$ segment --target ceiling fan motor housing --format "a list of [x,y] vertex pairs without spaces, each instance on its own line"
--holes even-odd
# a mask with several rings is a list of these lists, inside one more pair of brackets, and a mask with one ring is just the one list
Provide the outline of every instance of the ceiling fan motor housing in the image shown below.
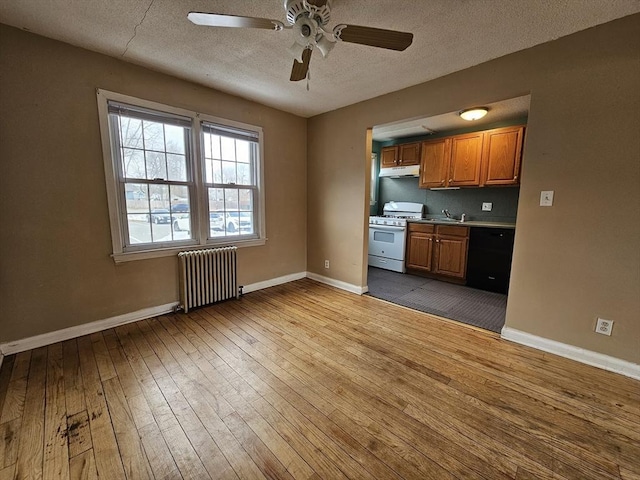
[[314,19],[319,25],[325,25],[329,22],[331,7],[331,0],[284,0],[284,6],[286,13],[286,18],[289,24],[294,25],[301,14]]

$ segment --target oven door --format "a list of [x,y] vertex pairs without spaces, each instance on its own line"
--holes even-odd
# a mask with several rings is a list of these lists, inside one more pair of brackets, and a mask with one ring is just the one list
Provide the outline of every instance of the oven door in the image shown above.
[[406,227],[375,225],[370,225],[369,230],[369,255],[404,261],[405,251]]

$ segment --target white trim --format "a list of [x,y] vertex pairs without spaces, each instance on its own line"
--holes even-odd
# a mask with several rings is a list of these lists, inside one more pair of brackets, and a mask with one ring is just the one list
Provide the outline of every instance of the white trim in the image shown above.
[[[200,244],[195,245],[191,244],[179,246],[175,246],[170,248],[160,248],[152,250],[143,250],[132,252],[128,252],[116,254],[112,254],[111,256],[116,264],[132,261],[154,258],[177,256],[178,252],[196,250],[206,248],[216,248],[224,245],[211,243],[206,245]],[[267,238],[261,238],[263,239],[241,240],[237,241],[229,238],[229,245],[233,245],[239,248],[248,247],[261,246],[266,244]]]
[[[176,255],[178,251],[227,245],[242,247],[262,246],[267,242],[266,233],[264,171],[264,133],[262,127],[211,115],[122,94],[98,88],[96,92],[105,176],[112,243],[112,259],[117,263]],[[190,180],[182,182],[189,189],[192,209],[192,220],[199,228],[193,232],[193,239],[161,243],[127,245],[123,236],[126,229],[126,220],[122,216],[125,211],[124,198],[120,191],[122,179],[113,152],[114,147],[109,119],[109,100],[155,111],[159,113],[184,117],[191,120],[190,133],[190,148],[187,157],[187,164]],[[205,165],[202,144],[202,122],[206,122],[254,132],[257,136],[257,159],[254,163],[255,184],[253,190],[257,190],[257,196],[254,200],[258,207],[254,216],[256,230],[252,236],[230,236],[210,238],[208,230],[207,185],[205,181]]]
[[172,312],[179,302],[174,302],[164,305],[147,308],[133,312],[105,319],[79,325],[18,340],[0,344],[0,355],[9,355],[71,339],[122,325]]
[[307,272],[306,276],[311,279],[328,285],[360,295],[368,291],[368,287],[362,287],[351,284],[320,275],[312,272]]
[[291,274],[275,278],[268,280],[255,283],[243,286],[243,294],[251,292],[294,281],[299,280],[307,276],[307,272],[300,272]]
[[501,338],[520,344],[529,346],[534,348],[606,370],[621,374],[625,376],[640,380],[640,364],[633,363],[610,356],[567,344],[541,337],[525,332],[505,326],[501,332]]
[[[174,302],[168,304],[147,308],[133,312],[105,319],[79,325],[26,338],[0,344],[0,367],[5,356],[71,339],[126,324],[172,312],[179,303]],[[310,272],[299,272],[243,286],[243,294],[298,280],[307,278],[360,295],[368,291],[367,287],[360,287]]]

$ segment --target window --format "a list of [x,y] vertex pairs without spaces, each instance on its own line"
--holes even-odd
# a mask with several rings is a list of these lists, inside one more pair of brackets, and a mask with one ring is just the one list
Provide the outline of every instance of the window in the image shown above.
[[261,168],[262,132],[260,128],[99,90],[98,99],[109,204],[114,260],[120,261],[174,254],[178,250],[223,244],[248,245],[264,244],[263,194]]
[[373,152],[371,155],[371,171],[370,194],[370,206],[375,205],[377,200],[377,184],[378,178],[377,165],[378,167],[377,153]]

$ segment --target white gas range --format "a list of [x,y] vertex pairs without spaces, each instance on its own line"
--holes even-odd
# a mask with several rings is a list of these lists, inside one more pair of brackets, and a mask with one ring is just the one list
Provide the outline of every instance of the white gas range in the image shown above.
[[403,273],[405,272],[405,250],[407,234],[407,219],[419,219],[424,217],[424,204],[409,202],[389,202],[384,205],[383,216],[371,216],[369,220],[369,246],[368,265]]

